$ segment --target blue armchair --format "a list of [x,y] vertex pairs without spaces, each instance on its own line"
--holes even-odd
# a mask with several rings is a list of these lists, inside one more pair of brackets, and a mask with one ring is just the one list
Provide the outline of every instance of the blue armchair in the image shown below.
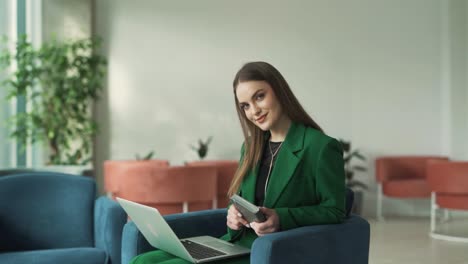
[[[370,231],[369,223],[358,215],[349,215],[350,210],[353,203],[354,195],[352,191],[347,189],[347,218],[342,224],[308,226],[271,234],[255,239],[251,251],[250,262],[255,264],[308,263],[320,264],[325,263],[344,263],[363,264],[368,262]],[[226,233],[226,209],[219,209],[164,216],[166,220],[179,238],[206,235],[219,237]],[[133,222],[128,222],[124,228],[122,243],[122,263],[129,263],[132,258],[140,254],[154,249],[146,240],[138,230]]]
[[97,264],[121,264],[121,239],[123,227],[127,220],[127,216],[121,207],[115,202],[105,197],[101,197],[96,200],[96,186],[94,180],[88,177],[46,172],[33,172],[31,173],[19,174],[0,177],[0,263],[18,264],[29,263],[41,264],[46,263],[61,263],[76,264],[80,263]]

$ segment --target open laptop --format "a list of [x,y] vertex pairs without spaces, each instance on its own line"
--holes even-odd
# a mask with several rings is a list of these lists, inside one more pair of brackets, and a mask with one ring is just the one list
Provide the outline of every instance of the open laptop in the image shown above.
[[162,250],[193,263],[201,263],[244,255],[251,253],[249,249],[228,242],[223,240],[208,236],[203,236],[181,239],[178,238],[164,219],[157,209],[140,204],[117,197],[117,200],[133,221],[137,227],[146,239],[152,246]]

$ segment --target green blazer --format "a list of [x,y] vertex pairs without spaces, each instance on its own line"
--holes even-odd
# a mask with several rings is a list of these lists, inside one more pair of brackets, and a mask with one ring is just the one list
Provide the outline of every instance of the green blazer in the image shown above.
[[[319,131],[301,124],[292,123],[276,159],[275,164],[271,173],[265,197],[265,207],[275,209],[279,217],[281,230],[287,230],[303,226],[318,224],[329,224],[340,223],[345,217],[345,180],[343,155],[341,145],[337,140],[326,135]],[[245,228],[236,231],[228,228],[228,233],[222,239],[235,241],[235,243],[250,247],[257,236],[251,228]],[[255,195],[255,189],[259,165],[255,169],[250,171],[244,179],[240,190],[243,197],[253,203]],[[243,148],[240,156],[242,161]]]

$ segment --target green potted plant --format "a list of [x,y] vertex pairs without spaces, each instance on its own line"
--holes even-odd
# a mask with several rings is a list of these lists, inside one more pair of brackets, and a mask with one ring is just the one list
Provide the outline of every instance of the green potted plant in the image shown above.
[[153,157],[154,153],[154,151],[150,151],[149,153],[143,156],[141,156],[138,154],[135,155],[135,159],[138,161],[152,160],[150,159]]
[[200,138],[198,141],[198,147],[196,147],[192,145],[190,146],[192,150],[196,151],[196,152],[198,155],[200,160],[203,160],[206,156],[208,152],[208,148],[210,143],[211,143],[212,137],[211,135],[206,141],[202,141]]
[[365,161],[366,159],[357,149],[353,150],[351,146],[351,142],[340,139],[341,144],[343,149],[344,159],[345,169],[344,167],[345,173],[346,187],[352,189],[354,193],[354,202],[352,212],[357,214],[361,214],[363,199],[363,190],[367,190],[368,186],[364,183],[358,180],[354,179],[355,172],[362,172],[367,171],[366,167],[352,163],[354,158],[361,161]]
[[8,89],[7,101],[22,96],[30,106],[26,111],[12,116],[9,122],[12,131],[10,136],[14,138],[25,147],[28,143],[43,142],[47,145],[48,158],[47,165],[87,165],[91,163],[93,136],[98,132],[98,127],[91,115],[92,104],[98,99],[102,90],[106,66],[106,58],[93,52],[100,45],[100,41],[94,38],[63,41],[53,40],[45,42],[37,49],[27,40],[27,36],[21,36],[17,42],[15,51],[11,52],[5,48],[0,51],[0,65],[5,70],[15,61],[16,67],[0,84],[0,88]]

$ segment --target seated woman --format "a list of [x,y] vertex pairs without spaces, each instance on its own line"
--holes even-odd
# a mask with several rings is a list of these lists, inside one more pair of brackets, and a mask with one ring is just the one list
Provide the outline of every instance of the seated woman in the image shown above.
[[[240,164],[228,192],[229,196],[237,193],[249,201],[260,206],[267,220],[261,223],[248,223],[234,206],[229,206],[227,218],[227,234],[220,238],[249,248],[258,236],[308,225],[339,223],[345,218],[345,190],[344,163],[341,145],[337,140],[324,134],[319,125],[307,114],[294,95],[286,81],[278,70],[266,62],[252,62],[244,65],[237,73],[233,83],[235,103],[245,140],[241,150]],[[156,250],[135,257],[131,263],[190,263],[185,260],[177,258],[161,250]],[[249,263],[249,256],[245,256],[211,263]]]

